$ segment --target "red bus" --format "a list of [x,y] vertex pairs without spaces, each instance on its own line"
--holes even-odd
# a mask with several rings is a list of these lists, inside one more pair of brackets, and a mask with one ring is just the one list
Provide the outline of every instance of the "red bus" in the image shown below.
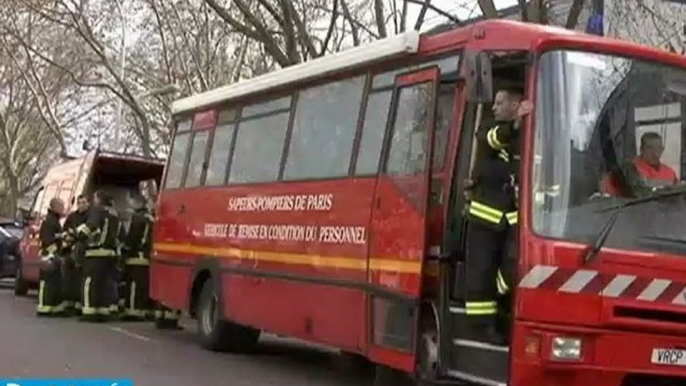
[[39,283],[40,251],[39,232],[40,226],[48,211],[49,203],[52,198],[59,197],[65,202],[66,213],[76,210],[76,200],[79,195],[86,195],[90,197],[100,188],[107,188],[114,195],[116,208],[125,224],[130,218],[130,205],[128,200],[130,193],[138,191],[140,182],[153,181],[159,185],[163,174],[164,164],[161,160],[149,159],[136,156],[97,150],[93,150],[81,157],[66,161],[51,167],[44,178],[38,192],[34,198],[28,217],[23,221],[26,228],[20,248],[21,256],[15,277],[15,295],[24,296],[30,288],[37,288]]
[[[686,206],[680,186],[653,186],[630,166],[635,159],[658,159],[653,168],[670,167],[683,176],[682,137],[685,132],[686,58],[652,48],[551,27],[497,20],[421,36],[411,32],[180,100],[172,106],[177,127],[158,205],[151,279],[151,297],[197,318],[200,341],[208,349],[245,349],[257,343],[261,330],[322,343],[365,357],[377,364],[378,374],[407,374],[430,380],[462,381],[493,386],[613,386],[686,384]],[[523,88],[535,111],[524,120],[520,168],[517,287],[512,298],[500,300],[507,346],[487,344],[465,337],[464,278],[471,272],[465,258],[465,180],[470,177],[475,128],[490,117],[494,90],[515,86]],[[608,179],[621,188],[612,196],[601,189]]]

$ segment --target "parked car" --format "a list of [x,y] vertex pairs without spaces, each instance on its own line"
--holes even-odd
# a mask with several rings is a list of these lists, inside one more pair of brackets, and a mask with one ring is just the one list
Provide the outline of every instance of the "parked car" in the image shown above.
[[0,278],[5,277],[12,277],[16,275],[17,265],[20,255],[19,243],[23,235],[23,226],[12,219],[0,218]]

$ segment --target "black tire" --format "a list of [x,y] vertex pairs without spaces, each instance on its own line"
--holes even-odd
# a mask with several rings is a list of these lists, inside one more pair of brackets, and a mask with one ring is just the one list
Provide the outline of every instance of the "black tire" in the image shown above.
[[21,266],[21,262],[19,262],[16,269],[15,273],[14,292],[15,296],[26,296],[28,292],[28,286],[27,282],[23,278],[23,274]]
[[259,339],[260,331],[252,328],[240,325],[224,320],[220,307],[219,296],[216,292],[212,280],[207,280],[203,285],[198,302],[197,313],[197,325],[198,335],[202,346],[207,349],[213,351],[251,351],[256,345]]

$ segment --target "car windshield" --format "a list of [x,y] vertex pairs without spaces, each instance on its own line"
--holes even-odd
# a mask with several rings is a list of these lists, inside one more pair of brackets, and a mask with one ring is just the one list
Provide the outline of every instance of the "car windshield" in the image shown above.
[[[686,173],[686,156],[682,155],[682,139],[686,130],[684,123],[686,108],[686,74],[684,70],[655,63],[608,55],[560,50],[542,54],[538,76],[533,181],[533,227],[535,232],[548,237],[590,243],[612,213],[606,209],[631,199],[652,195],[681,184],[682,173]],[[616,248],[656,252],[686,253],[686,200],[683,194],[626,208],[621,213],[605,245]]]
[[21,238],[23,234],[23,230],[22,228],[15,225],[0,225],[0,232],[1,232],[6,236],[10,237]]

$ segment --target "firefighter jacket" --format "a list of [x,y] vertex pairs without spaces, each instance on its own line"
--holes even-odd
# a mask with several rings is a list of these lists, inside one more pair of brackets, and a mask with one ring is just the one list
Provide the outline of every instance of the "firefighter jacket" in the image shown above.
[[149,261],[152,243],[152,229],[154,221],[153,216],[144,208],[136,211],[132,217],[128,233],[120,235],[123,246],[124,255],[126,258],[125,265],[149,265]]
[[67,216],[64,225],[64,244],[65,248],[71,249],[76,241],[77,237],[77,231],[78,227],[85,223],[87,220],[89,212],[88,210],[82,212],[78,211],[73,212]]
[[62,227],[59,220],[59,215],[51,210],[48,210],[47,216],[42,223],[39,231],[40,245],[40,251],[42,256],[54,255],[60,251],[61,245]]
[[77,234],[80,238],[85,238],[86,242],[86,257],[109,256],[116,256],[117,240],[117,236],[120,224],[117,212],[113,207],[106,205],[96,205],[89,211],[87,219],[85,223],[78,227]]
[[474,181],[472,200],[469,205],[469,219],[497,229],[503,229],[508,225],[515,225],[517,221],[518,172],[519,162],[519,130],[515,128],[513,121],[496,121],[495,123],[482,125],[477,132],[476,137],[477,143],[474,173],[472,177]]

